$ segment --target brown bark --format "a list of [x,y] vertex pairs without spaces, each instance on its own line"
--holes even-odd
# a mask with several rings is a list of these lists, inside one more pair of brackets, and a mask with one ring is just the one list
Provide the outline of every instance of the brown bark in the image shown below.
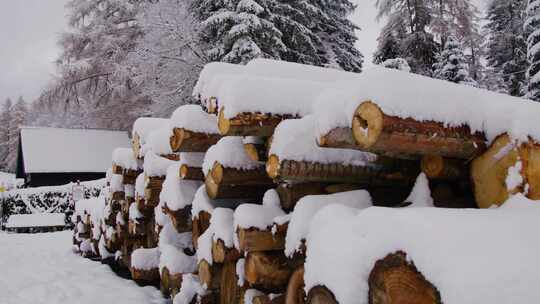
[[116,164],[113,164],[112,167],[112,173],[115,174],[119,175],[123,174],[124,168]]
[[350,149],[357,150],[358,146],[354,137],[352,129],[348,127],[339,127],[331,130],[326,134],[319,137],[318,141],[318,145],[321,147],[331,148]]
[[206,152],[210,147],[218,142],[221,137],[219,134],[210,134],[195,132],[181,128],[174,128],[173,133],[170,140],[171,149],[175,152]]
[[159,203],[159,198],[162,187],[165,177],[160,176],[158,177],[147,177],[147,181],[145,189],[145,209],[152,209],[156,207]]
[[287,288],[285,299],[285,304],[304,304],[306,296],[304,289],[305,284],[304,283],[304,265],[294,271],[290,278],[288,283]]
[[218,241],[213,241],[212,246],[212,253],[213,261],[214,263],[218,263],[235,262],[241,257],[240,254],[236,248],[227,248],[222,240],[216,240]]
[[204,174],[201,167],[191,167],[184,164],[180,168],[179,176],[184,180],[195,180],[204,181]]
[[263,231],[255,228],[245,229],[239,227],[237,231],[240,250],[242,252],[266,251],[283,250],[285,247],[285,237],[287,229],[287,225],[283,225],[285,226],[277,230],[275,234],[268,230]]
[[139,283],[146,284],[153,284],[157,285],[157,281],[158,283],[160,279],[159,269],[157,268],[149,270],[135,269],[137,268],[131,267],[130,270],[132,279],[137,282]]
[[410,118],[405,119],[384,114],[375,103],[368,101],[361,104],[355,111],[352,123],[353,134],[360,150],[393,157],[408,158],[426,155],[438,155],[449,158],[471,159],[483,152],[486,148],[486,140],[484,135],[480,133],[472,133],[468,126],[454,127],[446,127],[442,122],[426,121],[421,122]]
[[294,183],[292,184],[284,182],[279,184],[276,190],[280,198],[281,207],[288,212],[293,210],[297,202],[302,198],[309,195],[317,195],[326,194],[325,187],[326,189],[327,184],[321,183]]
[[111,196],[111,199],[114,200],[118,201],[126,199],[125,198],[125,192],[123,191],[115,191],[117,192],[113,192]]
[[130,219],[128,223],[128,233],[132,236],[139,237],[146,236],[147,231],[146,226],[144,222],[144,219],[140,219],[138,220],[140,221],[136,222],[135,221]]
[[256,161],[260,161],[264,162],[268,159],[267,147],[265,143],[245,143],[244,145],[244,149],[251,160]]
[[236,274],[236,261],[228,261],[223,264],[221,273],[220,286],[220,304],[240,304],[242,296],[243,291],[243,287],[237,286],[238,278]]
[[215,290],[219,290],[220,288],[222,266],[221,264],[213,263],[211,266],[206,260],[202,260],[198,266],[198,272],[201,283],[207,285],[208,289]]
[[274,115],[259,113],[242,113],[232,118],[228,119],[224,117],[224,108],[222,107],[219,112],[218,121],[218,128],[221,135],[226,136],[250,136],[267,137],[272,136],[275,129],[280,122],[286,119],[295,118],[295,115]]
[[245,277],[248,283],[249,283],[256,288],[260,288],[264,290],[278,292],[284,290],[291,274],[291,270],[288,266],[286,258],[281,251],[276,251],[272,252],[248,252],[245,263]]
[[228,185],[218,184],[214,182],[210,174],[206,177],[205,184],[207,193],[210,199],[247,199],[260,200],[268,189],[272,188],[272,185]]
[[[339,304],[336,300],[334,295],[327,287],[318,285],[310,289],[307,296],[306,303],[311,304]],[[410,304],[414,304],[412,303],[407,303]]]
[[422,157],[421,164],[421,168],[428,178],[432,179],[445,180],[457,180],[466,179],[469,175],[469,169],[466,162],[462,160],[458,159],[452,159],[444,158],[438,155],[427,155]]
[[376,262],[370,274],[368,282],[369,286],[369,304],[375,304],[436,304],[441,303],[440,295],[438,291],[416,268],[412,263],[407,261],[405,253],[401,252],[390,254],[383,259]]
[[182,283],[182,273],[172,274],[165,266],[161,272],[161,280],[160,289],[163,295],[172,299],[173,299],[175,295],[179,293]]
[[272,180],[268,176],[263,165],[257,168],[248,170],[244,170],[232,168],[225,167],[218,162],[216,162],[213,167],[209,174],[211,175],[214,182],[218,184],[227,185],[269,185],[273,184]]
[[123,178],[122,180],[124,185],[135,185],[135,183],[137,176],[142,172],[140,172],[136,170],[124,170],[123,173]]
[[173,226],[178,233],[190,232],[192,231],[191,220],[191,212],[190,208],[186,208],[177,210],[170,210],[166,204],[163,208],[164,213],[168,215],[172,222]]
[[139,153],[141,148],[140,137],[136,132],[134,132],[132,142],[132,147],[134,155],[136,159],[141,159],[142,157]]
[[271,155],[266,166],[267,172],[270,177],[276,180],[280,180],[308,182],[339,183],[375,185],[408,185],[413,183],[419,171],[419,166],[416,161],[402,160],[381,157],[375,162],[366,164],[362,166],[352,165],[345,165],[337,163],[327,164],[286,160],[281,160],[275,155]]
[[200,213],[193,218],[192,227],[192,235],[194,247],[196,250],[198,247],[198,239],[208,228],[210,224],[211,213],[210,215],[207,211],[201,211]]

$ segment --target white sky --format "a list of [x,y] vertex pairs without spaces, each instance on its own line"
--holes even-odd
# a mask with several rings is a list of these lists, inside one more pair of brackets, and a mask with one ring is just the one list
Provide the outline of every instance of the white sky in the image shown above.
[[[57,44],[58,36],[66,27],[65,17],[67,13],[63,7],[69,0],[0,0],[0,103],[8,97],[15,99],[21,94],[28,101],[35,99],[46,85],[55,71],[53,61],[57,58],[59,51]],[[375,21],[376,12],[375,7],[376,0],[352,0],[358,3],[358,9],[352,18],[362,29],[358,34],[359,38],[358,45],[365,57],[365,65],[370,65],[373,52],[377,45],[376,39],[382,26]],[[478,6],[489,0],[474,0]]]

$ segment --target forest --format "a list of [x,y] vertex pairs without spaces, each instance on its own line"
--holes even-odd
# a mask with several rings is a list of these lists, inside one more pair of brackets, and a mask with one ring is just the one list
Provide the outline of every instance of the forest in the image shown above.
[[483,12],[470,0],[381,0],[357,4],[346,0],[115,0],[72,0],[67,4],[69,28],[58,38],[62,54],[56,59],[57,73],[37,100],[8,99],[1,105],[0,122],[0,169],[11,172],[15,169],[19,127],[23,125],[77,128],[99,128],[128,130],[136,118],[142,116],[165,117],[180,105],[195,102],[191,91],[204,65],[215,61],[244,64],[255,58],[268,58],[358,72],[370,66],[356,46],[361,43],[355,33],[361,29],[348,18],[356,10],[362,10],[368,5],[377,5],[377,19],[385,25],[379,35],[377,51],[372,55],[374,64],[529,99],[540,100],[540,0],[491,0]]

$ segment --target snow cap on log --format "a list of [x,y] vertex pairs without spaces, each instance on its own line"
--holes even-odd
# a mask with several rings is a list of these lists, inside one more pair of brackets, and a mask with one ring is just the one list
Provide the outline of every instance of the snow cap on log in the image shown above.
[[129,220],[131,220],[137,223],[138,223],[138,220],[144,218],[144,216],[140,211],[135,203],[132,203],[129,208]]
[[139,163],[134,157],[132,149],[126,148],[118,148],[113,151],[112,156],[112,162],[116,165],[128,170],[135,170],[135,171],[139,169]]
[[197,297],[201,297],[207,294],[207,290],[202,285],[198,276],[190,273],[182,275],[182,285],[178,294],[174,297],[173,304],[179,304],[192,303],[193,299]]
[[206,190],[204,185],[202,185],[195,194],[192,205],[192,219],[196,218],[200,212],[206,212],[212,214],[215,208],[221,208],[219,207],[230,208],[235,208],[240,205],[248,202],[248,200],[234,199],[225,199],[213,200],[209,198]]
[[198,105],[183,105],[174,111],[171,117],[170,122],[170,129],[179,128],[185,129],[190,131],[195,132],[210,134],[218,134],[219,132],[217,126],[217,117],[206,112]]
[[115,192],[124,192],[123,177],[121,174],[112,174],[111,176],[110,187],[110,191],[114,193]]
[[179,249],[187,249],[185,248],[193,249],[191,234],[190,232],[182,233],[178,233],[173,226],[168,222],[163,228],[159,234],[158,247],[162,248],[166,246],[172,246]]
[[160,252],[158,248],[152,248],[148,249],[140,248],[133,251],[131,255],[131,266],[136,269],[141,270],[150,270],[155,269],[159,267],[160,257]]
[[364,209],[372,206],[372,202],[370,194],[364,190],[351,191],[327,195],[309,195],[299,200],[294,209],[289,223],[286,237],[285,250],[285,256],[292,257],[300,249],[309,232],[310,224],[312,219],[320,210],[329,205],[338,204],[357,209],[358,210]]
[[199,76],[198,80],[193,91],[193,97],[200,99],[203,102],[210,98],[215,97],[224,80],[232,76],[240,74],[244,72],[245,67],[242,65],[233,64],[221,62],[212,62],[205,65]]
[[205,156],[203,164],[203,172],[206,176],[210,172],[215,163],[218,162],[224,167],[242,170],[250,170],[262,166],[261,162],[253,161],[246,152],[243,146],[243,142],[241,137],[224,137],[215,145],[208,150]]
[[137,136],[140,145],[138,153],[138,157],[144,157],[144,153],[145,151],[144,146],[146,145],[148,137],[153,131],[164,128],[168,127],[169,123],[169,119],[157,118],[142,117],[137,119],[134,123],[132,133],[132,137],[134,140]]
[[234,223],[233,225],[234,217],[234,212],[232,209],[224,208],[216,208],[212,214],[210,221],[210,228],[213,232],[212,240],[216,243],[219,239],[224,242],[225,247],[229,248],[233,248]]
[[153,177],[166,176],[168,167],[172,165],[179,163],[157,155],[153,152],[149,152],[145,157],[144,162],[143,169],[144,167],[144,173],[149,177]]
[[173,153],[170,144],[170,138],[172,134],[171,130],[167,128],[161,128],[150,133],[147,140],[146,151],[145,155],[149,149],[154,153],[158,155],[169,155]]
[[499,208],[483,210],[473,209],[412,208],[397,209],[373,207],[361,211],[340,205],[329,206],[318,212],[312,221],[307,239],[307,257],[305,267],[306,291],[321,284],[332,291],[338,303],[343,304],[358,303],[358,299],[364,299],[367,304],[369,289],[367,279],[375,262],[391,253],[402,250],[416,267],[440,292],[442,303],[507,303],[509,298],[518,303],[540,301],[540,295],[530,286],[540,282],[540,259],[540,246],[537,241],[537,232],[540,228],[540,204],[517,194]]
[[139,174],[136,180],[135,187],[135,197],[142,198],[146,197],[145,196],[145,173],[140,173],[142,174]]
[[179,176],[179,169],[180,165],[177,163],[170,166],[167,170],[167,174],[160,193],[160,201],[168,208],[173,211],[179,210],[191,205],[197,190],[201,185],[202,183],[198,181],[181,180]]
[[178,248],[174,246],[170,245],[164,245],[160,247],[161,255],[159,265],[160,273],[166,267],[172,275],[173,274],[192,273],[196,271],[197,267],[197,260],[195,256],[189,256],[185,254],[182,248]]
[[189,167],[195,167],[202,168],[202,165],[204,161],[205,155],[207,153],[191,152],[184,152],[180,153],[180,155],[179,166],[186,165]]
[[316,141],[314,131],[316,127],[316,121],[314,116],[310,115],[300,119],[283,121],[276,129],[274,135],[270,149],[269,154],[277,156],[281,160],[290,160],[297,161],[314,162],[326,164],[335,163],[339,163],[343,165],[355,165],[362,166],[377,159],[376,155],[369,153],[344,149],[327,149],[318,147]]

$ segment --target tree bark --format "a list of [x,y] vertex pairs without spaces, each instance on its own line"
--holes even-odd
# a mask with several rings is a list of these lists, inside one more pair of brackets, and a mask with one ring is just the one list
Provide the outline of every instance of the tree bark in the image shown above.
[[304,304],[306,296],[304,289],[305,286],[304,281],[304,265],[296,269],[291,276],[288,283],[287,288],[285,299],[285,304]]
[[257,168],[248,170],[244,170],[232,168],[225,167],[218,162],[216,162],[213,167],[209,174],[210,174],[214,182],[221,185],[272,185],[273,183],[266,173],[265,169],[263,165]]
[[205,185],[208,196],[212,199],[249,199],[258,200],[262,199],[265,192],[273,186],[271,185],[229,185],[217,184],[209,174],[205,181]]
[[192,235],[194,247],[196,250],[198,247],[198,239],[208,228],[210,224],[211,213],[210,215],[207,211],[201,211],[200,213],[193,218],[192,225]]
[[407,261],[405,252],[399,252],[390,254],[383,259],[376,262],[370,274],[368,282],[369,286],[369,304],[394,304],[401,303],[434,304],[441,304],[440,295],[438,291],[416,268],[412,263]]
[[360,150],[393,157],[405,158],[418,157],[425,155],[437,155],[449,158],[472,159],[481,153],[486,149],[486,140],[484,135],[478,132],[473,134],[468,126],[454,127],[445,127],[443,123],[431,121],[422,122],[409,118],[405,119],[384,114],[375,103],[369,101],[361,104],[355,111],[352,124],[353,134]]
[[124,170],[123,167],[120,166],[116,164],[113,164],[112,167],[112,173],[115,174],[119,175],[123,174]]
[[323,135],[318,138],[318,145],[321,147],[331,148],[350,149],[357,150],[358,146],[354,137],[352,129],[348,127],[339,127],[331,130],[326,134]]
[[326,189],[327,184],[321,183],[293,183],[281,182],[276,189],[276,190],[280,198],[281,207],[285,211],[289,212],[293,210],[297,202],[302,198],[309,195],[319,195],[326,194]]
[[263,231],[258,229],[252,228],[248,229],[238,228],[237,232],[240,250],[242,252],[266,251],[283,250],[285,247],[285,237],[287,229],[287,225],[283,225],[281,228],[277,229],[275,234],[268,230]]
[[211,146],[216,144],[220,140],[221,136],[217,134],[210,134],[195,132],[181,128],[173,128],[173,134],[170,139],[170,143],[172,151],[177,152],[206,152]]
[[291,273],[291,271],[288,266],[286,258],[281,251],[276,251],[272,252],[248,252],[245,263],[245,276],[247,281],[253,286],[260,289],[275,292],[280,292],[284,291]]
[[222,266],[221,264],[213,263],[211,266],[206,260],[202,260],[198,266],[198,273],[202,284],[206,284],[207,288],[211,290],[219,290],[220,288]]
[[249,136],[268,137],[272,136],[275,129],[280,122],[285,119],[296,118],[294,115],[274,115],[258,113],[242,113],[230,119],[224,117],[224,108],[222,107],[219,112],[218,119],[218,127],[219,131],[222,136]]
[[222,240],[216,240],[218,241],[213,241],[212,246],[212,253],[213,261],[214,263],[218,263],[235,262],[241,257],[240,254],[236,248],[227,248]]
[[164,213],[168,215],[171,220],[173,226],[178,233],[190,232],[192,231],[191,220],[191,212],[190,208],[185,208],[177,210],[170,210],[166,204],[163,208]]
[[223,264],[220,282],[220,304],[240,304],[244,287],[238,286],[238,278],[236,272],[236,262],[232,261],[228,261]]
[[192,167],[185,164],[180,167],[180,172],[179,172],[181,179],[186,180],[193,180],[204,181],[204,174],[201,167]]

